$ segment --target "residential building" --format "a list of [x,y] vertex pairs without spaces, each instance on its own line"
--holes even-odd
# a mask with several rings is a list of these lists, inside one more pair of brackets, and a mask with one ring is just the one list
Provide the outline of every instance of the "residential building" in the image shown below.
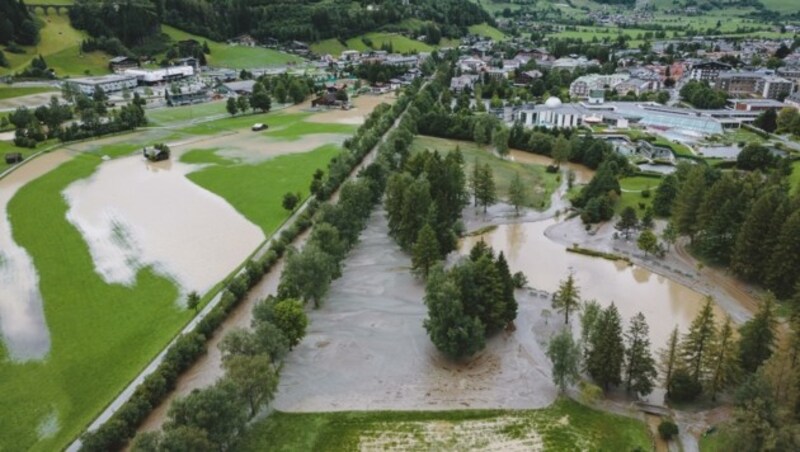
[[732,67],[733,66],[715,61],[708,61],[699,63],[692,66],[689,75],[690,79],[700,81],[705,81],[712,82],[716,81],[717,77],[723,72],[731,71]]
[[621,83],[629,79],[631,75],[624,73],[617,73],[608,75],[593,74],[580,77],[573,81],[570,86],[570,95],[573,97],[584,98],[588,97],[590,91],[600,89],[613,89]]
[[139,66],[139,63],[137,59],[125,56],[117,56],[109,60],[109,69],[114,72],[120,72],[126,69],[134,68]]
[[735,110],[742,111],[763,111],[771,109],[779,110],[785,107],[787,105],[774,99],[766,98],[768,99],[733,99],[729,100]]
[[455,93],[459,94],[465,90],[471,90],[480,77],[477,75],[462,75],[460,76],[451,78],[450,89]]

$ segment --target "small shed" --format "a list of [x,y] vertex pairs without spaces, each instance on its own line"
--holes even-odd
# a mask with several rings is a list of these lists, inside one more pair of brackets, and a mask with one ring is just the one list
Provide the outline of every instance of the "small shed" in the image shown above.
[[12,152],[14,153],[6,153],[5,156],[5,162],[10,165],[22,162],[24,160],[21,153],[17,152]]

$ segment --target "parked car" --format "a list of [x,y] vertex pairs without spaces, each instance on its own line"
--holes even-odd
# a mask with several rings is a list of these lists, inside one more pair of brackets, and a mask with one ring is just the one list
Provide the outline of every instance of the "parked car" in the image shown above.
[[260,131],[268,129],[268,125],[263,123],[255,123],[251,128],[252,131]]

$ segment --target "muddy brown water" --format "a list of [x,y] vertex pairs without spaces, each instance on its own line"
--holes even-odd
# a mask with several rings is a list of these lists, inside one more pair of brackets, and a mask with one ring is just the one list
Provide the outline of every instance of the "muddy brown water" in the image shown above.
[[97,272],[109,283],[133,284],[140,268],[151,265],[160,273],[172,278],[186,291],[205,292],[240,264],[266,238],[260,228],[250,222],[221,197],[194,184],[186,176],[195,166],[171,160],[155,163],[147,162],[140,154],[104,162],[90,178],[74,182],[63,192],[70,207],[66,217],[81,232],[89,247]]
[[[552,158],[545,156],[513,149],[509,153],[511,160],[522,163],[547,166],[553,164]],[[595,173],[595,171],[583,165],[567,162],[561,164],[562,169],[565,168],[574,172],[576,176],[575,183],[582,184],[586,184],[591,180]]]
[[50,348],[50,338],[43,310],[42,300],[38,285],[38,275],[30,255],[14,241],[7,211],[8,203],[19,189],[26,183],[54,169],[69,159],[72,155],[66,151],[56,151],[38,157],[27,162],[0,180],[0,327],[5,348],[10,358],[14,360],[40,359],[45,357]]
[[[615,303],[625,323],[640,311],[644,314],[648,322],[653,351],[665,345],[673,327],[678,326],[681,332],[685,332],[702,306],[704,295],[638,266],[621,261],[611,261],[567,252],[565,247],[545,237],[545,230],[557,222],[552,219],[539,222],[501,225],[492,231],[480,236],[466,238],[462,244],[462,252],[466,253],[477,241],[484,240],[497,252],[504,251],[512,272],[523,271],[532,287],[550,294],[558,290],[559,283],[572,271],[580,288],[581,297],[585,300],[594,299],[603,306]],[[554,322],[563,323],[563,317],[553,310],[549,314]],[[715,306],[716,318],[723,318],[723,311]],[[574,315],[573,324],[579,324],[578,316]]]

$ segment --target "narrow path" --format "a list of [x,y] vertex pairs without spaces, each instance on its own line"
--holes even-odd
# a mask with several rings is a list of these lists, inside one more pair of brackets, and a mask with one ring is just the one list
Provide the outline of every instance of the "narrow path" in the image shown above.
[[[95,430],[112,417],[130,398],[138,387],[148,376],[154,372],[163,361],[167,352],[181,335],[191,332],[219,303],[222,297],[222,291],[219,291],[206,305],[122,391],[103,411],[89,426],[86,430],[90,432]],[[305,212],[312,198],[308,197],[302,204],[253,254],[253,258],[260,258],[268,251],[273,242],[279,238],[282,232],[292,226],[297,218]],[[396,120],[383,136],[379,143],[375,145],[350,174],[347,180],[352,180],[358,175],[359,171],[374,162],[379,146],[384,143],[391,132],[397,128],[405,114],[407,109]],[[78,437],[67,448],[67,452],[78,452],[81,447],[81,441]],[[243,273],[246,269],[242,268],[236,275]],[[331,199],[335,199],[337,194],[333,195]]]

